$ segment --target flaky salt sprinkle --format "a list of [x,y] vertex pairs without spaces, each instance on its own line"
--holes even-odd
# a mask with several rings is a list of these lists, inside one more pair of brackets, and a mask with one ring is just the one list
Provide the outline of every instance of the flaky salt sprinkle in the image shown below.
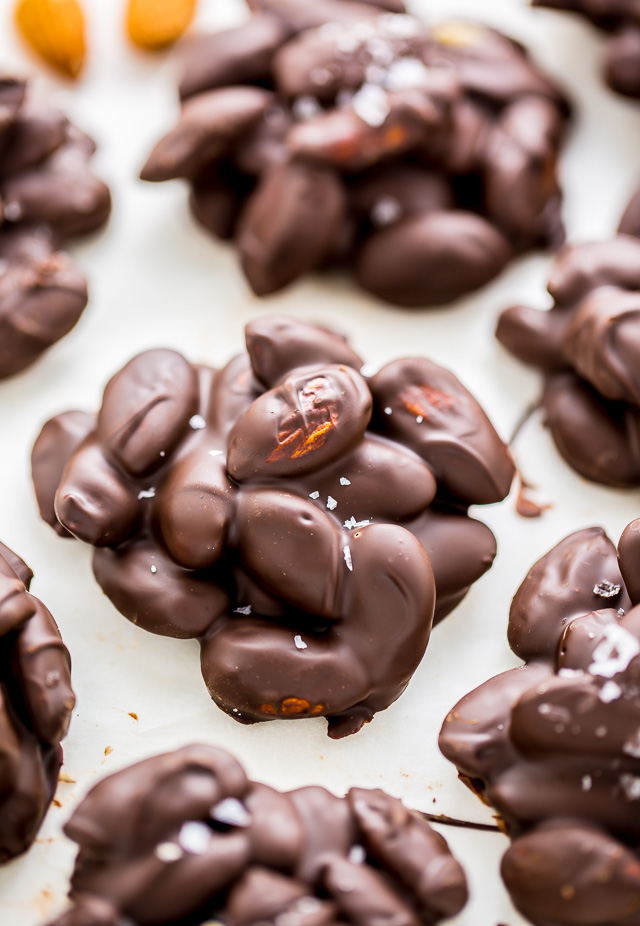
[[197,430],[204,429],[206,426],[206,422],[202,415],[198,414],[194,414],[189,420],[189,425],[192,429]]
[[234,609],[234,613],[240,614],[246,616],[250,615],[252,612],[252,605],[247,605],[245,606],[241,606]]
[[343,553],[346,565],[349,571],[353,571],[353,567],[351,551],[349,545],[345,545],[343,548]]
[[308,645],[302,638],[298,633],[294,637],[294,644],[297,649],[302,650],[307,649]]
[[335,498],[331,497],[333,496],[328,496],[326,504],[327,509],[332,510],[336,508],[338,503]]
[[137,497],[139,500],[151,498],[155,497],[156,493],[155,487],[151,487],[148,489],[142,490],[138,493]]
[[347,478],[343,476],[339,478],[340,485],[344,486],[348,486],[351,485],[351,481]]
[[637,638],[623,627],[616,623],[606,624],[603,630],[603,638],[593,651],[591,663],[588,668],[589,674],[602,677],[611,678],[615,675],[626,670],[631,662],[640,652],[640,643]]
[[316,491],[311,492],[308,497],[315,500],[319,498],[320,496],[320,492],[316,490]]

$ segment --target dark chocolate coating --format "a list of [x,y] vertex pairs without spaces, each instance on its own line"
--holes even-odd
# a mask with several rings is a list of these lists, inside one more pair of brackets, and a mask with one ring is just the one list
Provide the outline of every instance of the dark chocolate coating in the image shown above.
[[379,298],[405,307],[427,307],[450,302],[492,280],[515,255],[536,246],[559,246],[564,239],[556,165],[569,110],[559,90],[535,68],[521,45],[490,29],[463,23],[444,23],[430,29],[405,13],[401,0],[313,0],[249,0],[254,13],[242,26],[194,40],[189,47],[180,92],[184,105],[177,126],[158,143],[140,174],[146,181],[183,177],[191,184],[191,208],[197,220],[217,238],[236,240],[243,272],[256,295],[270,295],[309,271],[351,265],[361,286]]
[[501,314],[496,333],[497,337],[511,353],[527,364],[539,367],[545,374],[542,402],[548,426],[560,453],[580,474],[593,481],[620,487],[640,485],[640,261],[640,241],[633,234],[640,231],[637,196],[630,203],[622,219],[619,234],[613,240],[570,246],[561,251],[552,268],[548,289],[556,302],[549,311],[514,305]]
[[247,326],[247,350],[221,370],[193,366],[171,350],[154,350],[137,356],[108,383],[98,416],[71,411],[46,423],[31,456],[36,494],[42,517],[63,536],[72,535],[95,546],[94,573],[103,590],[125,616],[150,632],[200,640],[203,676],[213,699],[235,719],[245,722],[326,715],[333,738],[353,732],[400,696],[425,652],[433,618],[442,619],[492,563],[496,542],[486,526],[467,517],[468,505],[497,502],[508,493],[514,471],[510,455],[479,405],[451,373],[424,359],[397,360],[367,380],[359,371],[363,362],[340,335],[284,317],[264,317]]
[[604,52],[603,71],[606,82],[611,89],[623,95],[634,98],[640,98],[640,13],[634,0],[531,0],[533,6],[546,7],[560,11],[577,13],[589,20],[597,27],[608,34]]
[[233,926],[292,922],[299,926],[378,926],[381,922],[407,926],[429,926],[458,913],[467,901],[466,877],[443,839],[421,817],[381,790],[352,789],[342,799],[317,786],[283,793],[248,780],[241,766],[228,754],[213,746],[192,745],[171,753],[144,760],[101,781],[89,792],[65,827],[66,834],[80,845],[70,891],[73,906],[55,921],[55,926],[115,926],[125,919],[136,926],[190,926],[214,920]]
[[93,231],[105,222],[110,210],[110,196],[107,187],[89,172],[88,163],[94,149],[91,140],[69,124],[63,114],[53,107],[38,105],[25,98],[26,84],[8,75],[0,77],[0,378],[15,374],[29,365],[76,324],[87,302],[86,280],[61,249],[67,240]]
[[568,536],[534,565],[513,599],[509,619],[509,643],[527,664],[493,678],[462,699],[445,720],[440,736],[440,749],[457,767],[462,781],[496,809],[513,843],[503,859],[502,874],[517,908],[537,926],[637,926],[640,922],[640,588],[640,518],[626,527],[617,550],[601,528],[590,528]]
[[15,553],[0,543],[0,864],[27,850],[34,840],[55,792],[62,759],[61,741],[66,734],[75,700],[70,683],[70,659],[51,614],[37,598],[28,593],[32,572]]

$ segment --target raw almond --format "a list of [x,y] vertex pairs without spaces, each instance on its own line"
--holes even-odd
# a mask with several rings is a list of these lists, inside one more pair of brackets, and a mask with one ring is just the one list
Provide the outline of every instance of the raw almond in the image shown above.
[[84,14],[77,0],[18,0],[15,13],[17,25],[26,40],[35,51],[50,65],[67,76],[75,79],[82,70],[86,53]]
[[127,27],[129,36],[134,43],[142,48],[151,49],[161,48],[170,44],[180,37],[187,28],[194,16],[197,0],[129,0],[127,15]]

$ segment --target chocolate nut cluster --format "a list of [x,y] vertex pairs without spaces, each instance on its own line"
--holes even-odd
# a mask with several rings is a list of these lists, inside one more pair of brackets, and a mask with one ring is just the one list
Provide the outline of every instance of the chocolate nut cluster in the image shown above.
[[514,841],[502,860],[502,875],[517,908],[537,926],[637,926],[640,922],[640,605],[640,518],[627,526],[616,549],[599,527],[571,534],[534,565],[513,600],[509,620],[509,643],[526,665],[493,678],[462,699],[446,719],[439,739],[442,752],[457,766],[462,781],[498,811],[505,829]]
[[581,14],[603,31],[612,34],[605,44],[604,73],[607,84],[616,92],[631,97],[640,97],[640,11],[635,0],[532,0],[532,5]]
[[368,378],[359,372],[363,362],[338,334],[281,316],[254,320],[246,329],[247,350],[219,370],[193,365],[172,350],[152,350],[135,357],[107,385],[98,415],[70,411],[47,422],[33,450],[33,475],[41,515],[62,535],[71,534],[95,547],[93,569],[99,585],[123,615],[153,633],[200,640],[202,673],[213,700],[242,723],[319,715],[327,717],[332,738],[352,733],[400,696],[425,653],[433,618],[443,618],[493,562],[496,541],[487,526],[467,516],[468,505],[498,502],[508,493],[514,471],[510,454],[479,405],[451,373],[424,358],[398,359]]
[[396,305],[420,307],[446,303],[483,285],[499,273],[514,255],[535,246],[557,246],[564,240],[556,162],[569,110],[558,89],[536,69],[521,46],[494,30],[464,23],[443,23],[430,29],[404,13],[383,11],[365,3],[330,0],[302,3],[292,0],[255,0],[253,16],[242,26],[201,38],[191,47],[180,89],[182,108],[178,123],[155,147],[140,175],[150,182],[184,177],[191,186],[191,208],[197,220],[218,238],[235,239],[246,278],[256,295],[272,294],[309,270],[338,265],[351,266],[362,288]]
[[561,251],[553,266],[547,288],[555,303],[548,312],[518,305],[507,309],[500,318],[496,334],[505,347],[522,362],[542,368],[545,379],[542,401],[547,423],[559,451],[571,466],[588,479],[615,487],[640,486],[640,241],[634,235],[640,235],[640,195],[632,200],[623,217],[617,237],[607,241],[569,246]]
[[119,926],[126,921],[133,926],[190,926],[215,920],[230,926],[287,926],[378,926],[382,923],[430,926],[461,911],[467,899],[466,878],[443,838],[419,816],[381,790],[351,789],[344,799],[314,785],[283,793],[249,780],[237,760],[214,746],[193,745],[142,761],[103,780],[91,790],[64,829],[80,846],[71,885],[73,907],[55,921],[55,926]]
[[15,374],[33,362],[50,346],[71,330],[78,320],[87,302],[87,281],[60,248],[70,239],[92,232],[105,222],[110,212],[110,195],[107,187],[89,172],[89,161],[95,149],[93,141],[73,126],[59,110],[48,104],[36,103],[27,98],[26,81],[0,71],[0,378]]
[[70,684],[70,659],[51,614],[39,600],[27,592],[33,574],[21,559],[0,543],[0,863],[4,863],[27,850],[33,841],[54,795],[62,762],[61,741],[66,734],[75,700]]

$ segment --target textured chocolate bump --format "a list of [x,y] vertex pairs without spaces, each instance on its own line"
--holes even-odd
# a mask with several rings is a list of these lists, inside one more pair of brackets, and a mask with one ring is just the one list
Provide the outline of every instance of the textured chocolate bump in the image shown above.
[[148,759],[106,778],[89,792],[64,829],[79,847],[70,893],[72,907],[55,921],[55,926],[111,926],[126,919],[147,926],[171,923],[182,926],[218,921],[234,926],[291,921],[301,926],[374,926],[382,921],[418,926],[429,926],[458,913],[467,901],[466,877],[444,841],[423,819],[380,790],[353,789],[342,799],[317,786],[282,793],[248,780],[239,764],[222,750],[202,744]]
[[513,843],[503,859],[502,874],[517,908],[537,926],[633,926],[640,921],[640,817],[637,806],[640,796],[640,589],[636,580],[640,563],[638,523],[633,521],[622,535],[618,551],[600,528],[589,528],[567,537],[534,565],[513,599],[509,620],[509,641],[514,651],[528,661],[526,665],[493,678],[462,699],[449,714],[440,733],[440,748],[457,767],[463,781],[497,810]]
[[0,378],[16,374],[33,362],[54,343],[70,331],[79,319],[87,303],[87,282],[62,249],[68,239],[92,232],[106,222],[111,204],[108,188],[90,173],[88,163],[94,151],[93,142],[71,125],[63,114],[53,107],[32,102],[26,93],[26,83],[10,75],[0,75]]
[[434,614],[441,620],[494,561],[496,541],[488,528],[466,515],[468,505],[492,503],[508,494],[514,469],[509,453],[478,404],[453,375],[425,359],[398,360],[369,379],[361,374],[362,361],[341,335],[281,316],[258,318],[246,328],[247,351],[220,370],[193,366],[172,350],[151,350],[133,359],[108,383],[98,416],[70,412],[47,422],[33,450],[33,476],[42,517],[64,536],[70,534],[94,546],[94,576],[117,608],[134,623],[157,634],[200,639],[202,674],[213,699],[239,722],[326,716],[332,738],[351,734],[400,696],[425,652]]
[[70,683],[70,660],[52,616],[42,603],[27,591],[32,574],[23,561],[4,545],[0,545],[0,658],[3,668],[0,682],[0,864],[27,850],[33,841],[54,795],[62,759],[61,741],[66,734],[75,700]]
[[403,306],[426,307],[450,302],[488,283],[517,254],[534,247],[557,247],[564,239],[556,165],[570,109],[559,90],[536,69],[521,45],[490,29],[451,21],[429,28],[405,12],[402,0],[317,0],[312,4],[289,0],[254,0],[252,16],[244,25],[192,41],[180,90],[183,106],[177,126],[157,144],[141,174],[145,180],[185,177],[191,185],[191,207],[197,220],[217,238],[235,240],[248,284],[259,297],[278,291],[309,271],[351,266],[360,284],[381,299]]

